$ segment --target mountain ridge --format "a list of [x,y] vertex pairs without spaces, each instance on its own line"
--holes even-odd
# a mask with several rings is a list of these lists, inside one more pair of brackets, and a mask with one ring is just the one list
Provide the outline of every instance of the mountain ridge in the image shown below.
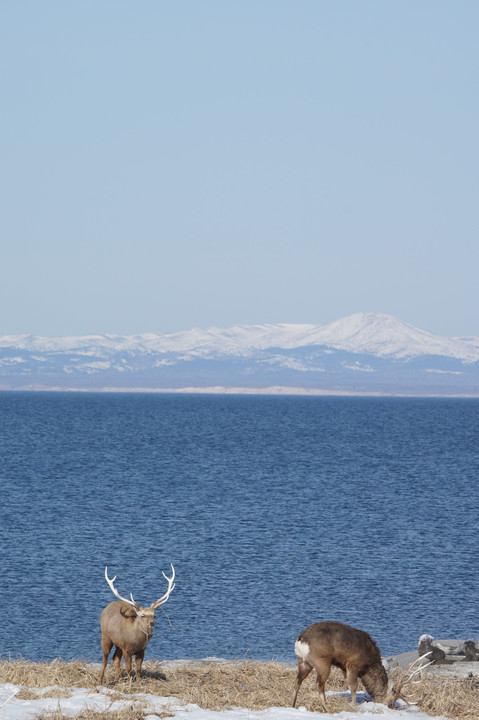
[[219,352],[230,352],[234,350],[263,350],[269,348],[289,349],[311,345],[323,345],[355,353],[377,354],[382,357],[413,357],[430,354],[438,354],[473,362],[479,360],[479,337],[461,338],[448,338],[419,329],[390,315],[378,313],[357,313],[326,324],[296,324],[288,323],[245,325],[239,324],[224,328],[213,326],[204,330],[198,328],[170,333],[149,333],[129,335],[99,334],[51,337],[28,334],[0,336],[0,349],[12,348],[36,351],[48,351],[53,352],[75,350],[85,347],[101,347],[106,349],[166,352],[186,352],[207,350]]
[[326,324],[291,324],[237,325],[227,328],[214,327],[170,333],[149,333],[133,335],[94,334],[82,336],[46,337],[30,335],[0,336],[0,389],[56,388],[81,389],[129,388],[172,389],[217,387],[259,390],[268,387],[294,387],[312,392],[420,394],[479,394],[479,338],[446,338],[415,327],[390,315],[378,313],[357,313]]

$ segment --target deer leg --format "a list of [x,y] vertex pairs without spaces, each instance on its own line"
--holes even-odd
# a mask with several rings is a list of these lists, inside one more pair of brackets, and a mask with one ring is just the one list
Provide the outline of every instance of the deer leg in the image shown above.
[[141,677],[141,670],[145,652],[143,649],[143,651],[137,652],[136,655],[135,659],[136,669],[136,677],[137,681],[139,681]]
[[296,705],[296,702],[300,686],[305,678],[309,675],[313,668],[310,664],[303,660],[298,660],[298,670],[296,684],[296,690],[293,703],[293,709]]
[[122,650],[117,645],[112,659],[117,675],[118,682],[122,681],[121,680],[121,664]]
[[348,670],[346,675],[348,683],[350,688],[351,696],[351,703],[354,709],[356,707],[356,694],[357,690],[358,682],[357,674],[350,670]]
[[325,685],[330,673],[331,668],[331,664],[326,661],[327,660],[323,660],[315,664],[315,668],[317,673],[317,677],[318,689],[323,706],[325,711],[327,711],[326,697],[325,692]]
[[108,659],[109,654],[112,648],[113,644],[110,640],[102,638],[102,643],[103,659],[100,674],[99,681],[100,685],[102,684],[105,670],[107,665]]
[[126,669],[128,678],[131,683],[132,677],[131,673],[132,667],[132,655],[125,651],[123,651],[123,655]]

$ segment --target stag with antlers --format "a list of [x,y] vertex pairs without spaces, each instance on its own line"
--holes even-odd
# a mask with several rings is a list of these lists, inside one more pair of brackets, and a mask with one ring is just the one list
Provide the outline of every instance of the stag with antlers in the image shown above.
[[316,670],[318,687],[324,708],[326,710],[325,684],[329,676],[332,665],[338,667],[343,671],[350,688],[352,706],[356,707],[356,694],[359,677],[366,690],[375,702],[386,704],[391,709],[399,698],[406,699],[402,692],[403,687],[413,679],[426,665],[417,667],[418,663],[424,660],[427,654],[417,659],[407,670],[395,684],[389,679],[377,645],[367,633],[338,622],[325,621],[313,624],[300,634],[295,643],[295,652],[298,658],[298,670],[293,707],[295,707],[299,689],[303,681],[314,668]]
[[123,655],[128,677],[131,681],[132,656],[135,656],[136,670],[136,679],[140,678],[145,649],[152,636],[155,622],[155,610],[166,602],[174,588],[175,570],[171,564],[172,576],[168,577],[162,573],[168,584],[166,593],[148,607],[142,607],[135,602],[132,594],[130,594],[131,601],[121,596],[113,585],[116,578],[110,579],[105,568],[105,577],[111,589],[119,601],[113,601],[101,611],[100,619],[102,638],[101,642],[103,653],[103,659],[99,681],[101,685],[111,649],[115,645],[113,660],[119,682],[121,678],[121,659]]

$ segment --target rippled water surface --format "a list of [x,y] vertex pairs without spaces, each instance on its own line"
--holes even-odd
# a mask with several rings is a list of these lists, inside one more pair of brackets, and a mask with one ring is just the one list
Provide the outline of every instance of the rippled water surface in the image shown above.
[[385,654],[412,649],[423,631],[442,637],[479,637],[477,538],[479,522],[479,400],[454,400],[22,393],[0,393],[1,571],[0,594],[4,617],[0,625],[0,653],[39,660],[57,657],[101,660],[99,612],[114,597],[104,579],[105,564],[116,575],[119,592],[149,606],[167,587],[161,573],[174,563],[178,584],[165,607],[168,618],[160,610],[147,657],[168,658],[218,656],[294,660],[293,646],[296,635],[314,620],[337,619],[371,632]]

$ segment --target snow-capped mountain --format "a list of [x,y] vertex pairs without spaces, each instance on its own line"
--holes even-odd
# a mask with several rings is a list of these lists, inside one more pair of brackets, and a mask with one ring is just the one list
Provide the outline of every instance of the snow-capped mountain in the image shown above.
[[296,324],[238,325],[225,329],[213,328],[164,334],[152,333],[132,336],[96,335],[57,338],[22,335],[0,337],[0,387],[5,389],[39,387],[52,388],[142,388],[161,389],[202,388],[216,386],[240,388],[262,388],[273,385],[341,392],[383,392],[415,394],[456,393],[479,394],[479,338],[445,338],[417,328],[388,315],[373,313],[358,313],[327,324]]

